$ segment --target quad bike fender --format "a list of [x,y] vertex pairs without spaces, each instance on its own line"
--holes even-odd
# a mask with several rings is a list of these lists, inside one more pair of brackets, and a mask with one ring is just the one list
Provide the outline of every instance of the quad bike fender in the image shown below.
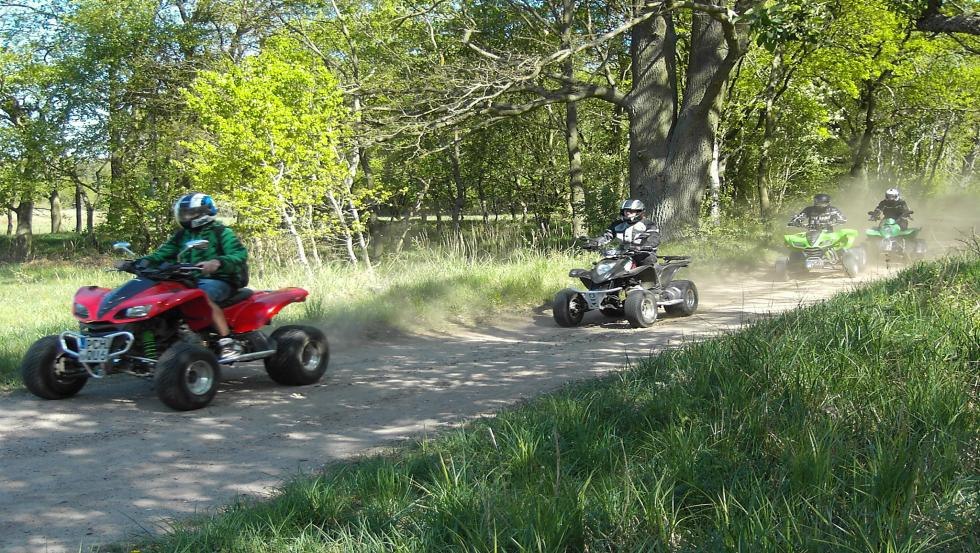
[[85,286],[78,289],[74,297],[72,311],[76,318],[83,322],[90,322],[96,319],[96,315],[105,295],[112,291],[112,289],[95,286]]
[[687,265],[673,265],[670,264],[662,266],[660,273],[658,282],[662,283],[668,283],[672,281],[676,272],[682,268]]
[[789,234],[783,236],[786,247],[802,249],[809,246],[805,232]]
[[[83,322],[91,322],[101,320],[116,323],[131,323],[156,317],[172,309],[178,309],[190,327],[196,330],[211,325],[211,311],[204,292],[198,289],[189,289],[176,284],[161,290],[160,294],[142,295],[122,301],[102,317],[96,316],[106,295],[113,290],[92,286],[80,288],[75,294],[75,303],[87,309],[88,317],[79,316],[78,306],[73,307],[74,314]],[[135,317],[126,316],[129,308],[149,306],[141,316]]]
[[[195,288],[157,296],[151,296],[151,298],[160,298],[159,310],[151,313],[150,317],[155,316],[170,309],[176,309],[180,311],[181,317],[193,331],[199,331],[207,328],[213,324],[212,312],[206,293],[202,290]],[[140,304],[149,302],[145,300],[135,303]]]
[[305,301],[309,292],[301,288],[290,287],[277,290],[256,292],[247,300],[225,309],[224,313],[231,329],[236,333],[244,333],[256,330],[270,323],[275,316],[286,306],[292,303]]
[[672,281],[664,289],[664,295],[666,300],[671,301],[671,300],[675,301],[682,300],[685,293],[692,283],[689,281]]
[[620,279],[630,277],[639,277],[640,281],[654,283],[658,282],[658,272],[653,265],[640,265],[617,276],[617,279]]
[[841,229],[834,232],[837,236],[834,246],[845,249],[849,249],[853,247],[856,240],[859,235],[858,231],[854,229]]
[[590,278],[591,271],[584,269],[573,269],[569,271],[569,277],[578,278],[587,289],[592,288],[594,284]]

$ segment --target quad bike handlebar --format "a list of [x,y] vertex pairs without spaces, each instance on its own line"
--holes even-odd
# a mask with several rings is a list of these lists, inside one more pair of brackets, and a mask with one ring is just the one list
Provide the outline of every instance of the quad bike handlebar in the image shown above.
[[151,280],[164,281],[195,282],[199,276],[202,268],[194,264],[184,263],[173,263],[165,262],[155,266],[149,266],[145,262],[137,261],[128,261],[130,262],[118,266],[116,270],[129,273],[139,277]]

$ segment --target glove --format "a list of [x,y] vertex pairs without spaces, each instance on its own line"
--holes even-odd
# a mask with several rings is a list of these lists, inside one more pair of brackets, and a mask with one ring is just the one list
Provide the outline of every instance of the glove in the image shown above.
[[118,260],[113,264],[114,268],[120,271],[127,272],[132,272],[134,268],[134,261],[130,260]]

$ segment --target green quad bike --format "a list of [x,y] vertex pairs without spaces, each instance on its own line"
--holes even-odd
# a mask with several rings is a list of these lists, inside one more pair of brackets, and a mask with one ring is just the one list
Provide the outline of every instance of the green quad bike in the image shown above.
[[[896,263],[906,264],[921,260],[927,252],[927,242],[917,237],[922,228],[907,228],[903,230],[897,220],[893,218],[883,218],[876,228],[866,229],[866,235],[870,238],[880,238],[877,250],[878,258],[885,263],[886,267]],[[870,212],[869,220],[874,221],[878,220],[874,212]],[[905,216],[910,219],[911,211]]]
[[791,273],[817,273],[832,270],[843,270],[849,277],[856,277],[867,264],[867,256],[863,247],[855,247],[854,244],[859,234],[855,229],[840,229],[835,231],[831,223],[811,220],[805,227],[800,216],[788,222],[789,226],[804,227],[804,232],[783,235],[785,245],[790,251],[789,255],[775,262],[774,275],[777,280],[788,280]]

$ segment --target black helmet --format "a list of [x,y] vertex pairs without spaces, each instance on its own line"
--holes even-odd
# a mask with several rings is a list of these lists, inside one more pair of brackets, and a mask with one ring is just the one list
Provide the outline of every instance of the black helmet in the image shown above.
[[217,207],[210,196],[202,193],[190,193],[179,198],[174,204],[173,210],[176,221],[183,227],[189,229],[198,228],[214,221],[217,213]]
[[[645,209],[643,202],[637,199],[628,199],[623,201],[621,205],[620,214],[623,220],[632,224],[641,220]],[[626,211],[630,211],[630,215],[627,215]]]
[[813,198],[813,205],[820,207],[826,207],[830,205],[831,199],[830,195],[823,193],[818,193]]

